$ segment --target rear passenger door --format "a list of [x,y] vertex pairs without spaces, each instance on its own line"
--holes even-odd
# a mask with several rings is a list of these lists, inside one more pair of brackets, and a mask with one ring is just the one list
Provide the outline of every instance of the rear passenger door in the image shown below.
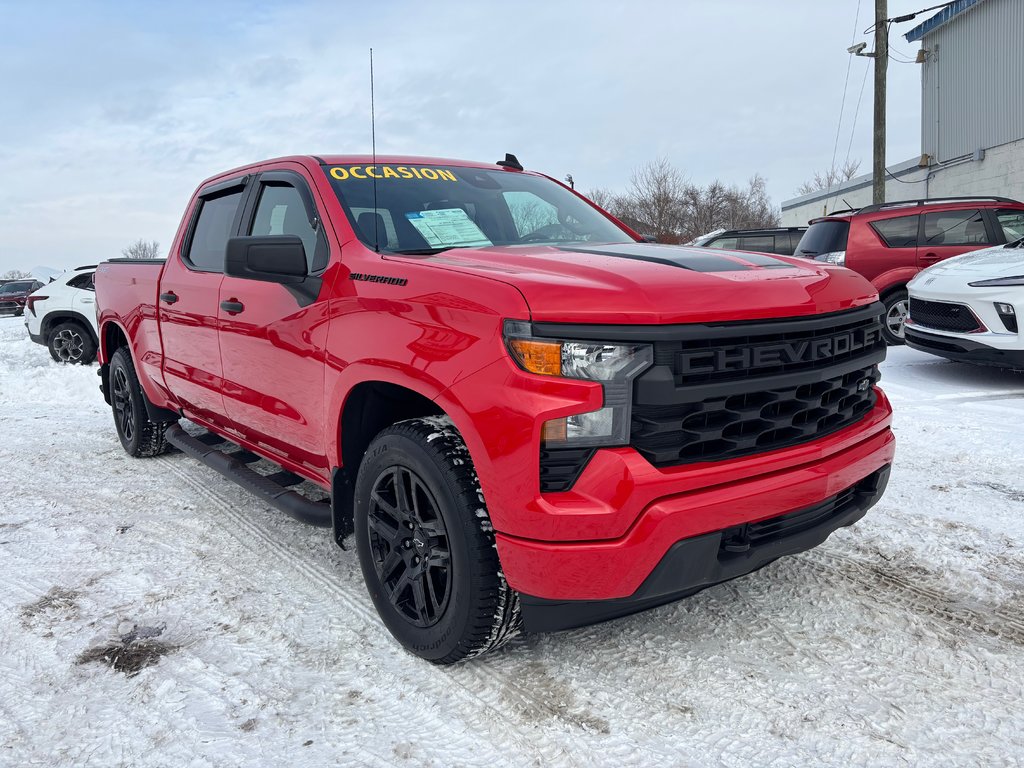
[[237,233],[248,176],[216,184],[202,190],[180,251],[170,254],[161,277],[158,300],[160,327],[164,360],[164,375],[167,386],[189,414],[219,427],[226,424],[224,401],[222,397],[223,375],[218,335],[219,295],[223,274],[227,240]]
[[[326,477],[325,425],[323,419],[325,362],[324,357],[328,316],[327,302],[300,295],[287,285],[225,275],[219,289],[220,352],[223,368],[225,405],[233,430],[251,442],[260,444],[318,476]],[[303,241],[309,275],[322,274],[328,263],[328,242],[324,225],[307,180],[299,172],[276,170],[258,175],[241,223],[241,234],[253,236],[296,235]]]
[[923,217],[921,237],[918,249],[918,266],[923,269],[944,259],[970,251],[984,248],[997,242],[995,237],[981,210],[976,209],[927,212]]
[[860,253],[855,253],[852,266],[849,252],[846,264],[871,280],[888,271],[899,268],[914,268],[917,264],[917,244],[919,236],[920,216],[916,215],[890,217],[869,222],[868,226],[872,229],[885,248],[866,248]]

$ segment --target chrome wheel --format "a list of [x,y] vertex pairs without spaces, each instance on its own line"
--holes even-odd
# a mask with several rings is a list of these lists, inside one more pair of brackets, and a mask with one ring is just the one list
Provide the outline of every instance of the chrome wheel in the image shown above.
[[905,338],[905,326],[909,311],[908,299],[902,299],[892,304],[887,313],[885,320],[887,328],[891,334],[897,338],[901,339]]
[[53,339],[53,349],[59,361],[65,363],[77,363],[82,360],[85,347],[85,339],[81,333],[70,329],[64,328],[56,333]]

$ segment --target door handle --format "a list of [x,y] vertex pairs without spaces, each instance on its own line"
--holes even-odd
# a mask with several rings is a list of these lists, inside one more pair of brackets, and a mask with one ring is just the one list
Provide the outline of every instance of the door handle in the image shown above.
[[937,262],[942,259],[938,254],[934,253],[925,253],[921,258],[922,262],[933,263]]
[[84,304],[90,304],[94,303],[94,299],[92,298],[81,298],[80,301]]
[[167,292],[160,294],[160,300],[166,303],[171,304],[176,303],[180,298],[173,292]]
[[230,314],[236,314],[241,313],[244,309],[244,305],[235,299],[220,302],[221,309]]

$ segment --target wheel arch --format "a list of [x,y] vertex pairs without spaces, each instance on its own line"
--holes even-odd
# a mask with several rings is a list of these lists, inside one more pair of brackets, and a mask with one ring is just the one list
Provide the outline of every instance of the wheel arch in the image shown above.
[[93,325],[85,316],[80,313],[73,310],[54,310],[44,315],[40,323],[40,334],[45,338],[47,338],[51,330],[58,325],[65,322],[72,322],[83,327],[88,333],[94,344],[99,345],[99,340],[96,335]]
[[332,514],[335,539],[340,544],[346,535],[352,530],[355,480],[362,459],[373,438],[384,429],[400,421],[427,416],[448,415],[436,401],[424,393],[403,385],[381,379],[363,380],[351,388],[345,396],[337,421],[337,445],[336,454],[341,463],[332,473]]

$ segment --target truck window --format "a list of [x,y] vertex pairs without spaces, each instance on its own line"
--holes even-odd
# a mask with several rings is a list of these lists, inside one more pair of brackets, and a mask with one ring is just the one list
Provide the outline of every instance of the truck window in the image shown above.
[[558,213],[556,207],[530,192],[517,190],[504,192],[504,197],[518,234],[521,238],[550,225],[558,225]]
[[715,249],[735,250],[738,246],[738,238],[734,237],[730,237],[726,238],[722,238],[714,240],[707,245],[707,247]]
[[739,246],[739,250],[756,252],[771,253],[774,249],[774,237],[770,236],[749,236],[740,238]]
[[880,220],[871,222],[870,226],[874,229],[887,247],[892,248],[913,247],[917,245],[918,236],[919,216],[915,215]]
[[313,273],[327,265],[313,264],[317,251],[317,233],[311,223],[299,192],[291,185],[281,184],[263,185],[250,234],[254,236],[293,235],[300,237],[303,243],[308,269]]
[[242,189],[215,197],[202,200],[199,214],[189,246],[184,256],[186,262],[201,271],[222,272],[224,268],[225,253],[227,240],[232,236],[236,213],[242,196]]

